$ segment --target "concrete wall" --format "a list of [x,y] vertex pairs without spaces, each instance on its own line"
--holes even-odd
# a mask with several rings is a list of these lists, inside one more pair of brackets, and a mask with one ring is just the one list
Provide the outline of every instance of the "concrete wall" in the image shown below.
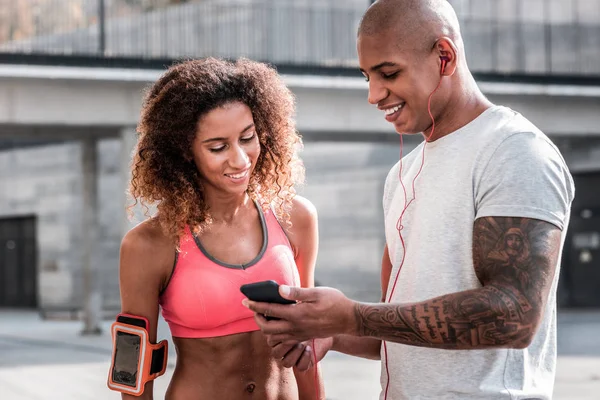
[[[16,66],[0,65],[0,137],[5,133],[4,126],[48,126],[91,127],[100,128],[104,127],[135,126],[138,120],[143,90],[160,75],[161,71],[120,70],[116,69]],[[360,78],[305,76],[284,76],[284,80],[297,97],[297,128],[304,132],[325,132],[347,136],[356,133],[375,132],[393,135],[393,131],[377,109],[367,103],[367,83]],[[504,104],[526,115],[544,131],[550,134],[583,135],[598,134],[597,128],[600,124],[600,87],[554,85],[516,84],[488,82],[479,82],[482,91],[499,104]],[[81,135],[90,133],[82,130]]]
[[44,304],[69,302],[71,299],[72,271],[76,270],[76,251],[74,226],[80,217],[77,212],[79,205],[77,201],[81,183],[77,172],[79,163],[76,146],[63,145],[35,148],[19,151],[6,151],[0,153],[0,215],[4,216],[34,214],[38,217],[37,231],[38,235],[40,303]]
[[[320,244],[316,277],[320,284],[336,287],[353,297],[368,301],[378,301],[380,284],[379,273],[384,242],[382,198],[384,180],[389,170],[399,160],[399,146],[394,143],[345,143],[341,142],[321,143],[306,143],[302,156],[307,170],[307,182],[300,192],[312,201],[318,209],[319,219]],[[410,151],[414,146],[405,147],[405,152]],[[362,286],[357,286],[355,282],[362,282]]]
[[[63,304],[80,304],[83,296],[82,289],[82,175],[80,157],[80,147],[76,142],[56,145],[0,152],[0,216],[35,214],[37,218],[37,234],[39,285],[39,304],[43,306]],[[104,140],[98,144],[99,164],[99,237],[93,263],[102,272],[99,277],[108,299],[118,298],[118,290],[115,286],[114,277],[117,271],[118,253],[122,223],[120,201],[115,201],[121,190],[119,164],[120,143],[115,140]]]

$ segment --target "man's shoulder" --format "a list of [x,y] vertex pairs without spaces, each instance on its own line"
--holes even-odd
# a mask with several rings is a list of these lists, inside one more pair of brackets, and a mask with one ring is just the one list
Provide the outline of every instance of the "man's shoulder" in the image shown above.
[[517,134],[522,133],[534,134],[539,137],[547,139],[546,135],[531,121],[520,113],[509,109],[507,109],[511,111],[511,114],[506,116],[504,125],[503,125],[501,130],[503,134],[507,137]]
[[482,161],[489,160],[496,158],[504,153],[510,153],[527,149],[534,151],[541,148],[554,152],[561,158],[560,152],[551,139],[532,122],[520,113],[507,107],[498,106],[493,115],[488,120],[477,144],[473,144],[479,147],[478,151],[471,149],[474,153],[478,153]]
[[539,127],[538,127],[530,120],[519,112],[504,106],[497,106],[497,109],[493,118],[490,119],[487,131],[497,138],[503,140],[513,135],[523,133],[534,134],[540,138],[548,139]]
[[476,124],[471,124],[472,128],[475,132],[467,139],[475,143],[472,144],[480,144],[484,145],[492,143],[498,143],[515,133],[531,131],[542,133],[535,125],[520,113],[507,107],[496,105],[487,110],[481,116],[481,120]]

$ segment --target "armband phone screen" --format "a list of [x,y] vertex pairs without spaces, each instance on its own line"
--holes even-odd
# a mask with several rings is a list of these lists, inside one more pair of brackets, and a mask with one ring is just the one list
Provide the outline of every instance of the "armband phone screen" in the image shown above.
[[116,332],[116,346],[112,381],[128,386],[135,387],[136,385],[138,366],[139,355],[141,343],[141,339],[139,336],[124,332]]

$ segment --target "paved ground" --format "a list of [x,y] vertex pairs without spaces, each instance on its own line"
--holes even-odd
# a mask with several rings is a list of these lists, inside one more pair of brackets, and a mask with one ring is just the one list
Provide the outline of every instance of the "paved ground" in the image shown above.
[[[71,321],[42,321],[35,312],[0,311],[0,400],[82,400],[119,399],[118,395],[108,390],[105,385],[110,349],[108,329],[110,322],[104,322],[104,335],[92,337],[79,335],[82,323]],[[559,315],[559,359],[555,390],[555,400],[585,400],[600,399],[600,312],[572,312],[562,311]],[[380,366],[378,362],[359,359],[331,352],[320,365],[323,371],[328,400],[359,400],[378,399]],[[156,381],[155,399],[162,399],[173,368],[172,359],[167,374]],[[169,334],[163,322],[159,328],[159,336],[165,337]]]

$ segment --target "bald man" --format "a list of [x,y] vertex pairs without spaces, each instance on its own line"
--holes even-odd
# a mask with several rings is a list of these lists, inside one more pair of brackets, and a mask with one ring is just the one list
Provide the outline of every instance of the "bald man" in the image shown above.
[[[378,107],[399,134],[422,134],[425,140],[388,172],[383,197],[386,242],[382,262],[382,300],[378,305],[352,301],[333,288],[303,289],[280,287],[282,296],[300,302],[290,306],[245,301],[273,348],[273,354],[287,366],[310,367],[309,357],[321,358],[329,349],[382,361],[380,399],[551,399],[556,361],[556,293],[561,253],[568,224],[574,189],[570,173],[556,146],[536,127],[516,111],[490,103],[479,90],[467,64],[458,20],[449,3],[443,0],[378,0],[368,9],[361,22],[357,42],[360,69],[369,83],[368,102]],[[317,337],[316,351],[301,342]],[[281,318],[267,321],[263,315]]]

